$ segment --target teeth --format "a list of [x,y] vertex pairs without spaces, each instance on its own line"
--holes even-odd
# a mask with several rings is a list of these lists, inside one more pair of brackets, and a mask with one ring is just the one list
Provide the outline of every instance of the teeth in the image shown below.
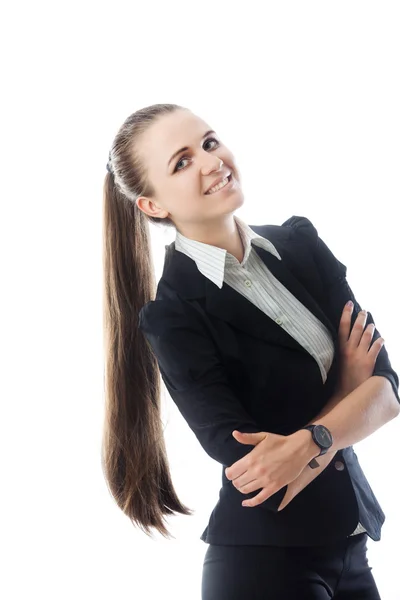
[[217,191],[225,186],[229,181],[229,176],[226,178],[217,185],[211,188],[207,193],[207,194],[211,194]]

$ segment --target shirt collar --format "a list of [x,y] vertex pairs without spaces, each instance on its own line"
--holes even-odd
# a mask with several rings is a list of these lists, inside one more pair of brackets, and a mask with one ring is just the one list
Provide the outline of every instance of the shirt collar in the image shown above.
[[[223,284],[225,269],[233,268],[239,264],[236,258],[224,249],[188,238],[176,230],[175,246],[176,250],[181,251],[194,260],[200,272],[216,284],[221,289]],[[245,267],[252,249],[252,245],[256,245],[268,251],[281,260],[281,257],[272,242],[256,233],[240,218],[235,215],[234,216],[245,250],[243,259],[240,265]]]

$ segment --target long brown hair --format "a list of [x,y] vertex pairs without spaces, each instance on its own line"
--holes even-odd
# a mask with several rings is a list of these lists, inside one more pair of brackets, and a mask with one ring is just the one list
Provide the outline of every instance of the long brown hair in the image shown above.
[[103,311],[105,363],[104,367],[105,407],[101,454],[102,469],[109,489],[118,506],[131,521],[152,538],[152,528],[168,539],[174,537],[166,528],[163,515],[178,513],[189,516],[194,512],[182,504],[178,498],[173,486],[167,457],[160,410],[161,390],[161,379],[157,361],[146,339],[138,327],[138,313],[147,302],[155,298],[156,289],[155,272],[151,255],[149,221],[174,228],[174,223],[169,219],[150,217],[138,208],[135,201],[140,195],[153,196],[153,190],[137,150],[138,141],[154,121],[168,113],[185,108],[175,104],[155,104],[141,109],[130,115],[122,125],[114,138],[110,152],[111,171],[105,175],[103,203]]

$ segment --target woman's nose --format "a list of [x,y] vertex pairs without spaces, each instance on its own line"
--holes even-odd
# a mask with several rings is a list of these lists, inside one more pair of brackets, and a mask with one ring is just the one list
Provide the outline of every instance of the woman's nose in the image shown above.
[[208,174],[213,171],[222,169],[223,163],[224,165],[223,160],[215,157],[209,157],[213,159],[214,160],[209,160],[202,168],[203,174]]

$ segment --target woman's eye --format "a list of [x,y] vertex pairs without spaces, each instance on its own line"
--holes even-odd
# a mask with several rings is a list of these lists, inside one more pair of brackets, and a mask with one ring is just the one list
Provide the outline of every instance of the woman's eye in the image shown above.
[[182,169],[178,169],[178,164],[179,166],[181,162],[185,160],[188,160],[188,157],[182,157],[178,162],[175,168],[174,172],[178,170],[180,170]]
[[[174,172],[183,169],[178,168],[178,167],[182,161],[187,160],[188,160],[188,157],[183,157],[177,162]],[[218,140],[217,140],[214,138],[209,138],[203,143],[206,144],[211,141],[215,141],[217,147],[219,144]]]
[[218,146],[218,140],[217,140],[214,138],[208,138],[205,142],[206,145],[207,143],[207,142],[211,141],[215,141],[217,144]]

